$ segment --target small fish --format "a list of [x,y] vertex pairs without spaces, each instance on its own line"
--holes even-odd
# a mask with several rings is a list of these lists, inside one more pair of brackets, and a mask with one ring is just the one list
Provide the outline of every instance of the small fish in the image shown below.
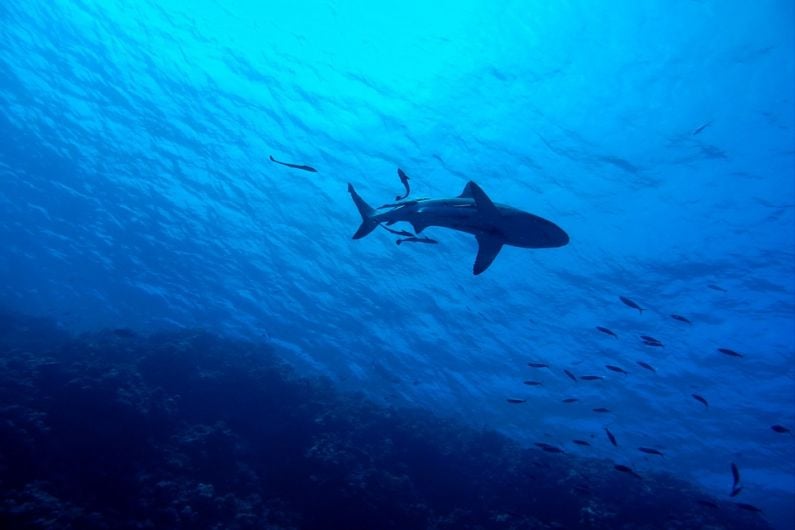
[[527,400],[523,399],[513,398],[507,398],[506,402],[513,404],[517,404],[526,403]]
[[710,120],[699,126],[692,131],[692,135],[695,136],[702,132],[703,131],[712,124],[712,120]]
[[410,237],[406,237],[402,239],[397,240],[395,244],[399,245],[405,242],[423,243],[430,244],[438,244],[438,241],[427,237],[418,237],[412,236]]
[[630,299],[623,296],[619,296],[620,301],[621,301],[626,305],[631,308],[636,309],[641,313],[645,310],[644,309],[640,307],[637,303]]
[[602,413],[607,413],[611,411],[607,408],[603,407],[599,407],[591,409],[593,412]]
[[412,233],[405,230],[396,230],[389,227],[383,224],[380,224],[379,226],[391,233],[404,237],[415,237],[416,235]]
[[587,441],[586,440],[574,439],[573,442],[574,443],[581,446],[590,446],[591,444]]
[[730,494],[730,497],[735,497],[739,495],[743,490],[743,488],[742,486],[738,486],[740,487],[733,488]]
[[717,351],[728,356],[740,358],[744,356],[742,354],[730,349],[726,348],[718,348]]
[[716,509],[720,506],[712,501],[701,499],[698,500],[696,500],[697,503],[703,506],[704,506],[711,508]]
[[636,361],[639,366],[643,367],[643,368],[656,373],[656,369],[654,367],[647,363],[643,361]]
[[740,483],[741,480],[738,466],[734,463],[732,461],[731,466],[731,468],[733,480],[732,490],[735,490]]
[[605,367],[609,370],[626,375],[630,374],[628,372],[622,368],[614,365],[605,365]]
[[640,338],[644,341],[655,342],[660,342],[659,340],[651,336],[641,335],[640,334]]
[[690,395],[696,400],[700,402],[708,409],[709,405],[706,399],[702,396],[694,393]]
[[616,438],[606,426],[604,429],[608,438],[612,445],[616,447],[618,446]]
[[609,335],[615,338],[618,338],[617,334],[608,328],[601,326],[596,326],[596,329],[601,332],[605,334]]
[[663,343],[659,341],[654,341],[644,340],[642,344],[653,347],[664,347]]
[[539,386],[543,385],[543,383],[538,381],[529,380],[525,380],[524,382],[523,380],[523,384],[530,386]]
[[778,424],[774,425],[772,425],[771,428],[774,432],[781,434],[790,433],[790,429]]
[[578,398],[574,398],[573,397],[569,398],[566,398],[561,401],[564,403],[573,403],[579,401]]
[[639,447],[638,450],[644,453],[652,455],[664,456],[662,452],[653,448],[641,447]]
[[317,172],[316,168],[306,165],[300,165],[283,162],[277,160],[271,155],[269,157],[272,162],[292,168],[310,172]]
[[405,173],[402,169],[398,168],[397,172],[401,182],[404,186],[405,192],[403,195],[399,195],[395,197],[395,201],[400,201],[407,198],[410,193],[409,177]]
[[547,452],[554,453],[563,453],[564,451],[560,448],[556,446],[543,442],[536,442],[535,445],[543,450]]
[[577,382],[577,377],[570,371],[566,369],[562,370],[565,374],[566,375],[575,382]]
[[631,468],[627,466],[620,464],[616,464],[613,468],[620,472],[629,474],[637,478],[641,478],[639,474],[638,474]]
[[602,376],[594,375],[582,375],[584,376],[579,376],[579,379],[583,380],[588,381],[602,380],[604,378]]
[[727,292],[729,292],[727,290],[717,285],[713,284],[709,284],[707,287],[713,290],[726,293]]
[[688,324],[693,324],[690,320],[683,316],[676,314],[670,314],[671,318],[678,321]]
[[735,502],[737,503],[733,503],[739,508],[750,512],[757,513],[762,513],[761,509],[753,505],[747,503],[743,503]]
[[534,368],[547,368],[549,365],[545,363],[537,362],[527,362],[528,366]]

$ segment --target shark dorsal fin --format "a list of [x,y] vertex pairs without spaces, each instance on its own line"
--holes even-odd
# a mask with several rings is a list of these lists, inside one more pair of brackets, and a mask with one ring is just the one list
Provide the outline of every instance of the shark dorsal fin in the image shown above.
[[469,181],[465,186],[463,190],[458,197],[459,198],[474,198],[472,192],[472,187],[473,181]]
[[481,234],[476,236],[479,248],[473,268],[473,272],[476,276],[486,270],[494,260],[500,251],[503,245],[503,240],[490,235]]
[[499,212],[496,206],[480,187],[473,181],[470,181],[465,189],[465,191],[469,190],[470,194],[474,201],[479,212],[487,216],[492,216],[496,217],[499,216]]

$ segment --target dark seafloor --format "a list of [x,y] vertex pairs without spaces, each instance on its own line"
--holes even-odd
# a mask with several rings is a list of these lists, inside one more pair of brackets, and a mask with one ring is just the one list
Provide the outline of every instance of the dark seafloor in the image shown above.
[[262,345],[223,339],[199,330],[142,336],[126,328],[72,336],[48,321],[4,313],[0,314],[0,529],[125,529],[164,528],[261,529],[576,529],[769,529],[762,516],[708,496],[677,478],[660,474],[637,477],[616,471],[612,462],[521,447],[495,432],[473,430],[425,411],[376,406],[361,395],[337,392],[328,380],[300,377]]

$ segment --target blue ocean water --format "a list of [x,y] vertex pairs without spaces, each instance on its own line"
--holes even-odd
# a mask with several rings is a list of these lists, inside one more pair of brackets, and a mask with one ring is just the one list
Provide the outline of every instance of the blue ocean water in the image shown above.
[[[555,443],[578,455],[629,465],[640,473],[667,472],[719,497],[753,504],[778,528],[792,527],[795,499],[795,447],[791,433],[774,433],[772,424],[795,428],[795,149],[793,2],[731,3],[711,1],[585,2],[399,2],[149,2],[4,0],[0,9],[0,303],[5,311],[54,319],[70,334],[125,327],[139,334],[201,328],[226,337],[266,343],[301,373],[328,376],[340,390],[359,390],[379,404],[419,407],[478,428],[494,429],[523,444]],[[495,202],[509,204],[558,223],[572,239],[564,248],[534,250],[505,247],[485,273],[472,276],[477,243],[471,235],[432,226],[422,233],[439,244],[395,244],[396,237],[381,229],[356,242],[350,239],[361,221],[346,189],[349,182],[375,207],[403,192],[396,168],[410,175],[411,197],[454,197],[473,179]],[[732,461],[742,470],[743,492],[732,499]],[[603,380],[573,382],[562,371],[603,376]],[[318,169],[311,173],[273,163],[269,157]],[[655,336],[665,347],[644,345],[639,335]],[[656,447],[665,458],[639,453],[637,447]],[[639,303],[642,313],[621,303],[620,295]],[[604,428],[618,436],[619,447],[608,444]],[[593,440],[592,447],[571,446],[574,438]],[[742,358],[721,354],[718,347],[742,353]],[[505,398],[528,400],[511,406]]]

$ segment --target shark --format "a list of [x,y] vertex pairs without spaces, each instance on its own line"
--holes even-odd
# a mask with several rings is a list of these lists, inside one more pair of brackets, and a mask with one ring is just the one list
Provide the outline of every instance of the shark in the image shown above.
[[412,225],[417,235],[430,226],[452,229],[474,235],[478,245],[478,251],[473,267],[473,274],[478,275],[484,272],[493,262],[504,245],[536,249],[561,247],[569,244],[569,236],[564,230],[549,220],[513,207],[493,202],[475,181],[469,181],[459,195],[451,198],[433,199],[426,198],[409,200],[387,205],[377,209],[370,206],[356,191],[352,184],[348,183],[348,190],[362,219],[361,224],[352,239],[362,239],[380,225],[391,225],[398,222],[406,222]]

